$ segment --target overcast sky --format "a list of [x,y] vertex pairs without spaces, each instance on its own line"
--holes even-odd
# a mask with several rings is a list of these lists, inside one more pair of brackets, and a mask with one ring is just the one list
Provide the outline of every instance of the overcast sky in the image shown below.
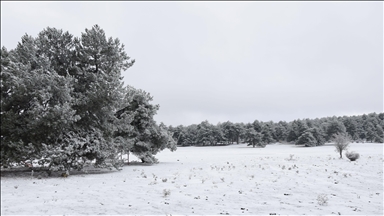
[[206,120],[214,124],[227,121],[248,123],[255,120],[264,121],[291,121],[296,119],[351,115],[383,111],[383,2],[73,2],[5,2],[1,1],[1,45],[9,49],[15,48],[21,37],[26,33],[34,37],[47,26],[68,31],[76,37],[97,23],[106,33],[107,37],[119,38],[126,47],[127,55],[136,60],[135,65],[123,73],[124,83],[149,92],[154,98],[153,103],[161,105],[155,120],[172,126],[196,124]]

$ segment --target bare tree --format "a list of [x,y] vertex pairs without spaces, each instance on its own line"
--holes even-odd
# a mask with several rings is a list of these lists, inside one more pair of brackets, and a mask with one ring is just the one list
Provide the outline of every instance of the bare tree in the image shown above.
[[333,136],[333,140],[335,144],[336,151],[340,154],[340,158],[342,158],[342,152],[348,148],[350,141],[350,140],[346,134],[342,133],[338,133]]

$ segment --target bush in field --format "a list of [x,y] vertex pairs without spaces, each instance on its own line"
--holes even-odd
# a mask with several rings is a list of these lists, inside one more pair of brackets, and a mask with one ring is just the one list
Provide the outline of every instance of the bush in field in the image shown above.
[[328,204],[328,198],[326,194],[319,194],[317,198],[318,204],[323,206]]
[[163,192],[163,196],[166,197],[170,195],[171,193],[170,189],[164,189]]
[[360,156],[359,153],[353,152],[346,152],[345,156],[352,161],[354,161],[358,159],[359,159]]
[[290,157],[285,159],[286,160],[290,161],[294,161],[295,159],[294,158],[294,154],[290,154]]

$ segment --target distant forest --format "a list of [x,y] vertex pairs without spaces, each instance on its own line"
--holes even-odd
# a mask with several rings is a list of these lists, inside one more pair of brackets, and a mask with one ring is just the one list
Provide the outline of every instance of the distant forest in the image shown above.
[[364,142],[383,143],[384,139],[384,113],[372,113],[357,116],[329,117],[310,119],[298,119],[290,122],[280,121],[276,123],[271,121],[265,122],[256,120],[252,123],[233,123],[229,121],[214,125],[205,120],[199,124],[194,124],[187,126],[176,126],[178,127],[169,126],[167,129],[173,133],[173,137],[178,146],[198,146],[231,144],[243,142],[248,143],[248,145],[264,147],[268,144],[277,142],[281,142],[307,146],[308,147],[319,146],[331,141],[333,135],[340,133],[347,135],[352,142]]

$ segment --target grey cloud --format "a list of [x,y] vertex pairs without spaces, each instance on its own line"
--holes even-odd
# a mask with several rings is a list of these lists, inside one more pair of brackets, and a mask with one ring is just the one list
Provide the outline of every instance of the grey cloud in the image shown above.
[[26,31],[29,35],[35,35],[44,28],[48,26],[64,29],[76,35],[95,24],[99,24],[106,32],[107,36],[118,37],[126,46],[126,53],[137,61],[135,65],[123,73],[125,83],[145,90],[154,96],[154,102],[161,105],[155,120],[174,125],[198,123],[206,119],[213,123],[228,121],[239,122],[291,120],[299,118],[312,118],[339,115],[349,115],[383,111],[383,2],[377,2],[49,2],[17,3],[9,2],[2,2],[2,45],[12,49]]

